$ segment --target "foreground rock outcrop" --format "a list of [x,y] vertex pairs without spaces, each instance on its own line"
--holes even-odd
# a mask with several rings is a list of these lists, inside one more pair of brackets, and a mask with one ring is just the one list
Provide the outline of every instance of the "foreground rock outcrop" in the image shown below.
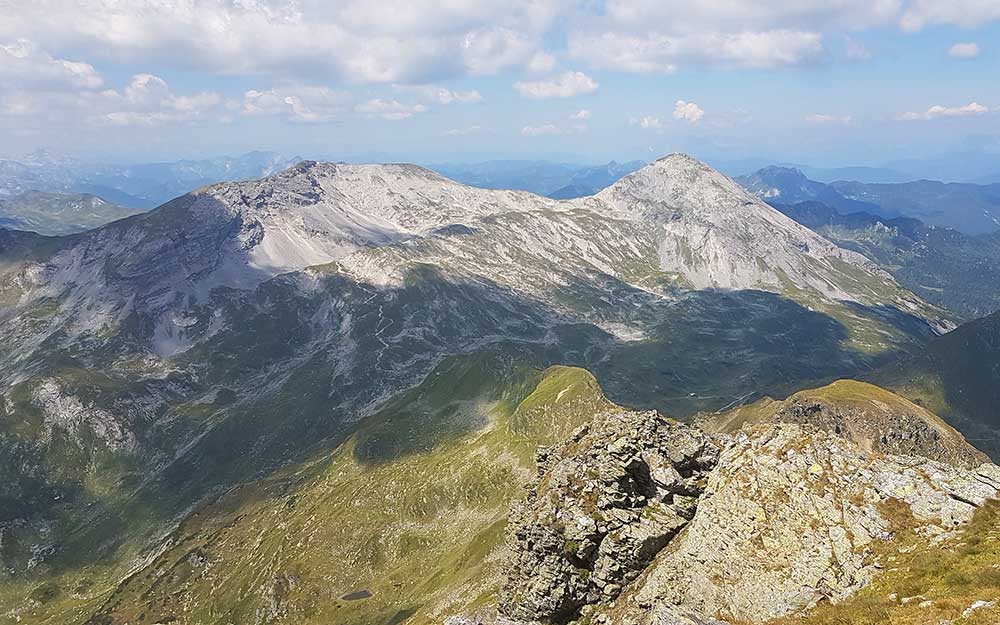
[[[526,500],[513,506],[508,530],[509,566],[499,599],[500,614],[519,621],[561,623],[584,616],[593,622],[680,625],[756,622],[802,612],[821,602],[838,602],[867,585],[880,570],[886,549],[904,532],[929,543],[945,539],[970,521],[978,508],[1000,494],[1000,467],[987,462],[972,466],[977,455],[949,443],[953,463],[884,451],[890,449],[922,450],[921,441],[941,442],[921,414],[893,425],[892,436],[878,437],[875,445],[840,413],[793,404],[771,416],[796,421],[747,423],[734,433],[710,435],[651,413],[624,412],[601,415],[558,448],[539,453],[539,475]],[[930,444],[928,455],[940,456],[945,446]]]
[[809,608],[821,601],[838,601],[866,585],[879,569],[877,548],[903,530],[914,529],[931,539],[969,522],[977,507],[999,494],[1000,468],[988,463],[972,471],[917,457],[873,454],[844,438],[803,424],[756,425],[736,435],[711,475],[697,513],[685,533],[665,549],[633,595],[633,605],[640,613],[659,603],[684,606],[699,613],[741,621],[758,622]]
[[583,606],[614,599],[694,516],[696,503],[705,486],[705,477],[718,461],[719,445],[695,428],[664,419],[653,412],[610,412],[598,415],[591,425],[582,427],[566,443],[554,449],[542,449],[538,456],[538,476],[527,499],[512,508],[507,537],[510,553],[508,573],[500,595],[501,611],[520,620],[571,621]]

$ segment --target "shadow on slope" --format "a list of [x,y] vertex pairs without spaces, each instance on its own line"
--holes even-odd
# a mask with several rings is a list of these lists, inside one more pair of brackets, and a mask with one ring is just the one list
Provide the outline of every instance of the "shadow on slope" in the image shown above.
[[920,353],[891,364],[866,376],[875,383],[895,391],[945,418],[965,435],[968,440],[991,456],[995,461],[1000,460],[1000,312],[968,323],[949,333],[932,340]]
[[[717,410],[762,392],[779,396],[828,379],[853,375],[896,356],[916,339],[909,335],[895,349],[876,354],[852,348],[843,322],[771,293],[706,291],[665,298],[605,276],[608,288],[583,283],[569,289],[582,297],[572,310],[559,310],[482,279],[447,277],[431,265],[413,265],[402,285],[390,289],[356,282],[333,266],[273,278],[251,293],[221,290],[212,295],[225,312],[227,329],[172,360],[177,366],[197,373],[198,392],[175,398],[146,433],[154,448],[182,444],[173,460],[137,488],[109,494],[88,493],[77,506],[38,511],[42,518],[55,513],[60,544],[55,555],[0,594],[11,598],[41,582],[56,584],[61,598],[24,614],[24,620],[102,600],[118,578],[178,521],[203,522],[188,512],[232,489],[253,494],[248,502],[224,498],[225,506],[265,505],[270,498],[294,497],[300,477],[260,488],[236,485],[267,476],[319,472],[347,452],[361,471],[397,467],[487,430],[491,406],[521,399],[537,380],[529,375],[556,363],[590,369],[613,401],[629,406],[654,408],[683,419],[701,410]],[[587,413],[555,416],[546,431],[561,430]],[[502,497],[492,495],[479,513],[495,522]],[[519,464],[529,470],[532,444],[520,441]],[[227,400],[205,402],[205,389],[214,389]],[[883,318],[883,312],[860,308],[854,314]],[[499,444],[490,454],[515,453]],[[184,540],[183,533],[173,533],[168,544]],[[447,514],[448,507],[437,506],[432,514]],[[456,360],[445,354],[466,354]]]

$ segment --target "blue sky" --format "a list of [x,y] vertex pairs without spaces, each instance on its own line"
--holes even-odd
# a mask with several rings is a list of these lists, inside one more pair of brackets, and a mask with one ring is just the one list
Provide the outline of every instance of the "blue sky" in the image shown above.
[[584,162],[647,159],[681,149],[709,159],[759,158],[821,165],[876,164],[910,156],[980,148],[1000,152],[1000,0],[800,0],[796,3],[741,0],[534,0],[513,3],[496,0],[340,0],[332,3],[315,0],[0,0],[0,150],[8,157],[40,148],[88,158],[136,160],[200,157],[262,149],[315,158],[440,162],[530,158]]

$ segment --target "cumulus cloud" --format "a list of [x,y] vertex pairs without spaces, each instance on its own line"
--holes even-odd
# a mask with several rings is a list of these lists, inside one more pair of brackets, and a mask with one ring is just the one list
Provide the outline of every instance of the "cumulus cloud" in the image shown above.
[[468,126],[470,127],[450,129],[442,133],[443,136],[450,137],[457,137],[481,134],[486,131],[482,126],[478,125]]
[[217,110],[222,101],[220,94],[209,92],[202,92],[191,95],[176,95],[163,79],[151,74],[134,75],[122,93],[110,90],[101,92],[93,103],[99,108],[110,109],[93,117],[96,121],[114,125],[153,125],[170,122],[189,121],[202,117]]
[[419,85],[415,86],[403,85],[395,85],[396,90],[402,92],[411,93],[424,100],[444,105],[455,103],[477,103],[483,101],[483,97],[477,90],[457,91],[450,90],[442,87],[431,85]]
[[907,6],[900,19],[900,25],[903,30],[911,32],[919,31],[928,26],[939,24],[946,24],[955,25],[967,28],[972,28],[991,21],[1000,19],[1000,4],[994,0],[913,0]]
[[103,79],[92,65],[82,62],[55,58],[37,46],[34,42],[22,38],[5,44],[0,44],[0,82],[21,87],[98,89],[103,85]]
[[354,111],[370,118],[378,118],[393,121],[397,121],[409,118],[416,114],[422,113],[427,110],[425,106],[420,104],[415,104],[411,105],[402,103],[396,100],[390,100],[379,98],[366,101],[355,106]]
[[849,115],[839,115],[815,113],[812,113],[805,115],[804,120],[809,123],[818,124],[830,124],[849,125],[853,123],[853,118]]
[[937,105],[931,107],[923,112],[907,112],[900,115],[898,119],[909,121],[924,120],[928,120],[945,117],[961,117],[982,115],[990,111],[987,107],[976,102],[972,102],[966,105],[954,107],[948,107]]
[[577,124],[566,126],[548,123],[550,124],[532,125],[526,126],[521,129],[521,135],[531,137],[549,135],[563,135],[580,134],[585,133],[588,129],[586,125],[582,124]]
[[496,0],[439,2],[432,0],[346,0],[335,2],[316,0],[189,0],[185,2],[109,2],[105,0],[32,0],[6,12],[0,26],[0,38],[28,37],[103,58],[164,63],[218,73],[321,77],[352,82],[426,82],[430,79],[467,74],[487,74],[527,65],[542,49],[543,36],[563,5],[563,0],[535,0],[529,3],[512,3]]
[[956,43],[949,48],[948,54],[952,57],[965,59],[977,57],[980,53],[980,48],[975,42],[963,42],[961,43]]
[[639,118],[631,118],[629,121],[630,125],[636,125],[645,129],[657,129],[657,130],[665,128],[667,124],[660,118],[655,116],[646,116]]
[[546,52],[542,51],[534,54],[528,63],[527,70],[537,73],[544,73],[552,71],[555,66],[555,60],[554,56]]
[[700,121],[704,116],[704,112],[696,103],[679,100],[675,103],[675,107],[672,115],[674,119],[685,121],[692,124]]
[[815,113],[812,113],[805,115],[804,120],[807,122],[817,124],[849,124],[852,120],[852,116],[842,116],[827,114]]
[[307,122],[326,122],[335,119],[342,111],[349,98],[349,94],[332,90],[322,86],[304,86],[291,88],[287,87],[264,90],[250,90],[244,93],[243,103],[236,105],[244,115],[283,115],[292,121]]
[[584,73],[577,71],[566,72],[549,80],[517,82],[512,86],[523,96],[534,99],[563,98],[592,93],[598,89],[598,83]]
[[670,24],[675,31],[718,31],[722,32],[759,31],[775,28],[802,28],[820,30],[835,28],[854,29],[890,24],[898,17],[900,0],[800,0],[796,2],[749,0],[708,0],[694,4],[686,0],[607,0],[606,14],[615,23],[625,28],[640,29],[652,25]]
[[582,109],[570,115],[570,119],[579,120],[588,120],[591,116],[591,111],[587,109]]
[[822,38],[818,33],[788,30],[727,33],[700,32],[676,35],[653,32],[642,34],[607,32],[598,34],[572,33],[569,39],[569,56],[584,61],[593,67],[643,73],[673,73],[682,63],[713,64],[732,67],[751,68],[768,68],[803,64],[817,59],[823,53]]

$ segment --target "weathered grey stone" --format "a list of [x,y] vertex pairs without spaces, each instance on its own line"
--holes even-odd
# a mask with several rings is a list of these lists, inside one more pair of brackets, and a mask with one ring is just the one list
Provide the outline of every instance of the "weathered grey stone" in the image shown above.
[[838,601],[867,584],[879,568],[873,557],[877,542],[891,539],[902,514],[918,531],[937,532],[969,522],[977,506],[997,494],[997,489],[977,476],[994,474],[993,464],[969,471],[952,465],[909,456],[893,456],[866,451],[850,440],[806,425],[770,424],[755,426],[736,435],[712,473],[693,519],[659,556],[633,595],[637,606],[680,605],[699,614],[708,614],[739,621],[757,622],[806,609],[822,600]]
[[704,486],[705,475],[715,465],[719,452],[718,444],[697,429],[664,419],[654,412],[611,411],[596,417],[590,427],[557,448],[546,450],[543,460],[546,464],[525,501],[513,506],[507,536],[511,558],[500,596],[500,611],[509,617],[529,621],[563,622],[576,616],[582,606],[614,599],[689,521],[696,498]]

